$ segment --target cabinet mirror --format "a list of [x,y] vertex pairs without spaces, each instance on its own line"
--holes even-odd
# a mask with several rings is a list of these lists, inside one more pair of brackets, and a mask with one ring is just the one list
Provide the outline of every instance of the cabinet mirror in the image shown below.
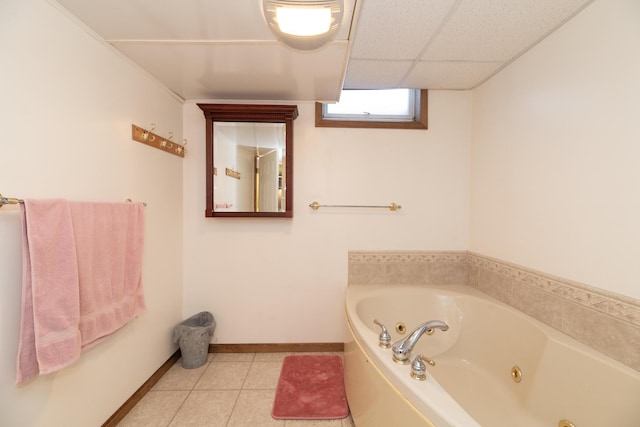
[[197,104],[204,112],[206,123],[206,217],[293,217],[293,120],[298,116],[297,105],[201,104]]

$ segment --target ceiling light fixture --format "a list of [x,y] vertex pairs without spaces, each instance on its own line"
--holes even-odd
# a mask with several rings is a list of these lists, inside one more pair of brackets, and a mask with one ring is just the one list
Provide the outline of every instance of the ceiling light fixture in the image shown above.
[[303,50],[313,50],[318,49],[334,39],[341,25],[343,14],[343,0],[262,0],[264,18],[270,29],[278,39],[294,49]]

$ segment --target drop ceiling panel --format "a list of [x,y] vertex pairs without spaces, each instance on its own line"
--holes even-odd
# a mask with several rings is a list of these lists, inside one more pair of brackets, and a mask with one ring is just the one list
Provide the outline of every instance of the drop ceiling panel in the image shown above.
[[440,33],[426,51],[422,58],[428,60],[508,61],[526,50],[561,24],[588,1],[581,0],[462,0],[456,11],[445,24]]
[[311,52],[294,51],[275,40],[263,19],[260,0],[115,0],[101,1],[73,0],[46,0],[70,15],[117,48],[174,92],[186,99],[320,100],[337,101],[343,80],[346,88],[372,88],[410,87],[434,89],[469,89],[490,77],[569,19],[594,0],[346,0],[343,25],[335,41],[325,48]]
[[147,70],[163,83],[186,99],[246,99],[332,101],[338,100],[341,87],[343,70],[347,61],[348,45],[344,43],[337,43],[330,45],[311,55],[295,52],[279,44],[274,43],[263,45],[248,44],[196,45],[189,44],[181,45],[115,44],[117,48],[143,68]]
[[427,1],[423,0],[387,0],[383,1],[367,1],[360,14],[352,48],[351,59],[408,59],[413,60],[418,56],[428,40],[434,35],[442,20],[446,17],[456,0]]
[[236,1],[233,7],[219,8],[220,2],[188,0],[184,1],[128,0],[115,0],[100,2],[81,0],[57,0],[65,7],[106,40],[167,40],[171,39],[190,40],[215,39],[220,40],[273,39],[262,18],[257,1]]
[[344,85],[345,89],[377,89],[394,88],[401,84],[403,78],[412,65],[412,61],[384,61],[366,60],[350,59]]
[[[168,1],[146,0],[113,0],[105,1],[69,0],[58,0],[58,2],[106,40],[271,40],[275,40],[264,21],[259,0],[234,0],[226,2],[218,0],[172,0]],[[353,1],[346,0],[343,26],[336,39],[341,40],[348,39],[351,16],[353,12]]]
[[418,62],[407,76],[403,82],[402,86],[413,88],[446,89],[471,89],[495,73],[503,64],[502,62],[489,62],[483,63],[455,61],[447,62]]

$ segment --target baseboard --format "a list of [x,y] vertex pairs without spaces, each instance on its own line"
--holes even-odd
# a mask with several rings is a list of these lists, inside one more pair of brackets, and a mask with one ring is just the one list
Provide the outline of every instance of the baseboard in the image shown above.
[[[304,352],[342,352],[344,349],[344,343],[285,343],[281,344],[209,344],[208,353],[249,353]],[[133,408],[175,363],[181,357],[179,348],[120,408],[106,421],[102,425],[102,427],[115,427]]]
[[209,344],[209,353],[248,353],[291,352],[342,352],[344,349],[344,343],[280,343],[276,344]]
[[161,378],[175,363],[180,357],[180,350],[178,349],[158,370],[154,372],[150,378],[139,388],[129,398],[109,419],[102,424],[102,427],[115,427],[133,408]]

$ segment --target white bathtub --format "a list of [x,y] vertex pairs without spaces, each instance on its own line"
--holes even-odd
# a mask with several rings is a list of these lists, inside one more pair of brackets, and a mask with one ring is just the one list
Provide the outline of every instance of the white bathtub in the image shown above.
[[[346,318],[353,339],[345,343],[345,384],[351,412],[357,427],[377,427],[447,426],[466,427],[480,426],[557,427],[565,420],[577,427],[640,427],[640,372],[633,370],[516,310],[472,288],[461,286],[391,286],[349,285],[346,295]],[[379,327],[373,323],[374,318],[384,324],[392,335],[392,342],[407,336],[416,325],[428,320],[442,320],[451,327],[446,333],[437,329],[433,335],[422,335],[411,355],[422,354],[436,361],[436,366],[427,366],[427,381],[418,381],[411,378],[409,365],[399,365],[392,361],[392,351],[378,346]],[[519,367],[522,373],[521,382],[516,383],[511,375],[513,366]],[[394,330],[397,323],[406,324],[407,331],[402,337]]]

